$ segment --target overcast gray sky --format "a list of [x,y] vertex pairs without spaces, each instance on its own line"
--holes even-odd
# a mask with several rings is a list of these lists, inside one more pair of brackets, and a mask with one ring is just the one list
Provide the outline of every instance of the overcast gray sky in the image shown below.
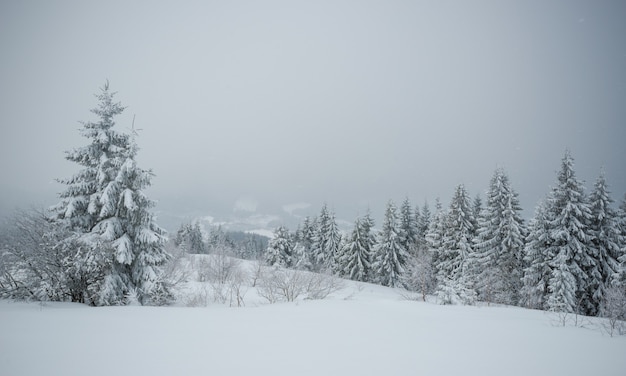
[[626,192],[626,3],[622,1],[451,1],[35,1],[0,1],[0,211],[31,203],[53,204],[62,188],[54,179],[73,175],[79,167],[64,160],[64,150],[86,144],[77,131],[80,120],[93,120],[94,95],[108,78],[127,110],[118,120],[119,130],[127,130],[136,114],[136,128],[141,128],[139,164],[157,173],[149,195],[159,201],[159,210],[182,215],[209,214],[216,216],[259,213],[279,215],[300,206],[316,212],[325,200],[349,221],[369,206],[380,212],[388,199],[401,200],[406,196],[418,204],[440,197],[446,204],[456,184],[465,183],[472,195],[484,192],[495,167],[505,167],[521,197],[527,218],[552,184],[565,148],[572,150],[578,175],[590,187],[603,166],[616,201]]

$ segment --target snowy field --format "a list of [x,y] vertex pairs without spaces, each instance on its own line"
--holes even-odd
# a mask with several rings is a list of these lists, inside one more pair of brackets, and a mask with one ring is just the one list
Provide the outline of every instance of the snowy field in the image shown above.
[[446,306],[406,300],[395,290],[373,285],[346,282],[343,288],[324,300],[301,300],[289,303],[265,304],[250,290],[246,296],[246,307],[235,308],[213,303],[205,307],[150,307],[132,306],[95,308],[70,303],[29,303],[0,301],[0,375],[14,376],[25,375],[378,375],[626,375],[626,336],[611,337],[600,329],[597,321],[586,319],[581,327],[561,326],[557,316],[543,312],[507,307]]

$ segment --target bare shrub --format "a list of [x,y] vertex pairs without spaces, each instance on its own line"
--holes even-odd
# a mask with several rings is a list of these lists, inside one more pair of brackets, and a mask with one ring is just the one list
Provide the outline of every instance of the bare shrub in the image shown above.
[[231,257],[225,252],[219,252],[209,256],[208,263],[208,280],[213,283],[226,284],[231,280],[233,275],[240,269],[241,260]]
[[251,279],[252,287],[256,287],[259,280],[262,279],[264,273],[266,268],[261,261],[257,260],[253,263],[254,267],[251,274]]
[[344,281],[330,274],[324,274],[308,273],[308,281],[306,289],[306,299],[319,300],[327,298],[331,294],[343,288],[345,285]]
[[232,306],[241,307],[245,306],[244,297],[248,290],[244,283],[248,280],[248,275],[242,268],[238,268],[232,275],[228,283],[229,297],[229,305]]
[[277,268],[273,268],[266,272],[258,285],[258,293],[270,303],[274,303],[278,301],[283,301],[292,302],[306,291],[307,282],[302,272],[292,270]]
[[272,268],[262,273],[258,283],[258,293],[270,303],[275,303],[279,301],[294,302],[298,297],[302,296],[306,299],[323,299],[332,293],[344,287],[343,281],[331,275],[321,274],[278,268]]
[[603,328],[611,337],[615,335],[622,335],[626,334],[626,287],[616,285],[611,287],[606,290],[601,309],[600,314],[604,319],[602,326]]
[[176,287],[189,281],[190,275],[189,269],[186,267],[189,260],[184,249],[176,246],[173,242],[168,242],[166,245],[166,250],[170,257],[163,267],[161,277],[172,287]]
[[200,289],[192,293],[185,296],[184,302],[185,306],[190,307],[207,307],[209,300],[209,294],[207,288],[207,286],[203,284]]
[[435,283],[434,282],[434,270],[431,255],[426,251],[419,251],[417,254],[411,255],[408,261],[407,272],[403,275],[402,280],[408,291],[401,296],[405,297],[408,300],[418,300],[416,295],[411,292],[419,292],[421,295],[421,300],[425,302],[427,294],[433,292]]

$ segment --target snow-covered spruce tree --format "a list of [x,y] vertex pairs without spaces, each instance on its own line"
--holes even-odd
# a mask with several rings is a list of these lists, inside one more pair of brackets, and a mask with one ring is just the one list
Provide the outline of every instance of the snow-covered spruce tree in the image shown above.
[[520,213],[522,209],[519,203],[518,195],[510,185],[508,176],[503,169],[497,169],[492,177],[487,195],[486,204],[478,221],[479,226],[475,240],[472,262],[472,270],[475,275],[476,285],[480,300],[504,304],[517,304],[519,300],[519,292],[521,288],[521,280],[523,272],[523,253],[526,231]]
[[376,276],[376,280],[382,285],[392,287],[401,287],[402,282],[401,275],[403,274],[408,254],[402,243],[402,233],[395,204],[390,200],[387,205],[382,229],[378,236],[378,240],[374,250],[374,262],[372,267]]
[[280,226],[275,230],[273,239],[270,240],[265,256],[266,263],[271,266],[291,267],[292,265],[293,246],[289,232],[284,226]]
[[97,97],[100,105],[91,111],[99,117],[99,121],[83,123],[82,135],[91,140],[90,145],[68,152],[66,158],[84,167],[72,178],[59,181],[67,185],[66,191],[60,194],[61,202],[52,208],[57,222],[74,234],[62,243],[75,249],[75,257],[72,264],[76,274],[91,273],[95,270],[102,272],[103,278],[91,282],[78,301],[100,305],[124,304],[126,295],[136,294],[142,304],[149,303],[152,291],[159,291],[159,300],[168,293],[160,278],[160,271],[168,256],[164,249],[166,239],[163,231],[156,223],[150,210],[155,204],[144,195],[143,190],[151,184],[152,172],[138,168],[135,159],[138,149],[132,137],[114,130],[114,117],[120,114],[124,109],[119,102],[114,102],[107,83]]
[[318,220],[318,225],[316,233],[314,237],[313,251],[314,261],[314,269],[317,271],[330,271],[335,272],[335,262],[339,256],[341,237],[335,219],[335,214],[329,211],[326,204],[324,204],[320,213]]
[[595,262],[587,272],[590,279],[588,290],[592,300],[591,314],[596,315],[600,312],[601,305],[604,300],[606,291],[616,279],[619,271],[618,259],[621,251],[620,247],[621,239],[617,213],[612,207],[613,202],[603,173],[597,179],[589,199],[591,213],[590,232],[592,236],[591,245]]
[[447,304],[459,302],[465,304],[471,304],[475,301],[476,296],[469,268],[469,263],[472,252],[472,241],[475,230],[473,226],[474,221],[472,209],[468,195],[463,185],[458,185],[451,202],[441,247],[438,257],[437,273],[438,287],[437,295],[441,304]]
[[312,270],[314,265],[313,254],[313,247],[315,240],[315,235],[317,231],[317,218],[312,219],[307,216],[296,232],[294,248],[294,267],[299,270]]
[[447,222],[447,212],[443,210],[442,204],[438,198],[435,204],[435,212],[434,216],[430,222],[425,238],[426,244],[428,248],[428,251],[431,255],[433,273],[437,276],[439,273],[438,267],[440,256],[443,250],[443,239],[444,239]]
[[351,236],[344,245],[342,251],[342,257],[341,264],[343,268],[341,275],[345,276],[353,280],[365,282],[367,281],[370,274],[371,262],[371,251],[368,236],[368,234],[362,235],[363,226],[360,218],[357,218],[355,222]]
[[202,254],[207,253],[207,246],[203,238],[203,233],[201,228],[198,222],[193,223],[183,223],[177,232],[176,236],[175,241],[176,246],[181,246],[183,243],[186,251],[190,253],[195,253]]
[[524,267],[522,281],[522,286],[520,296],[520,305],[528,308],[539,309],[548,309],[547,304],[548,284],[552,274],[551,260],[555,257],[551,243],[550,229],[549,225],[550,221],[546,202],[541,201],[537,207],[534,216],[531,220],[529,226],[529,232],[526,238],[523,261]]
[[370,267],[368,273],[365,277],[365,282],[372,282],[374,279],[374,272],[372,269],[372,264],[374,261],[374,250],[376,242],[376,235],[374,231],[375,222],[371,215],[369,208],[368,208],[364,216],[360,219],[359,223],[360,227],[360,237],[362,241],[362,245],[367,252],[369,253],[370,257]]
[[568,266],[567,260],[565,259],[567,256],[565,252],[560,252],[553,262],[554,268],[552,271],[548,287],[548,298],[547,305],[550,311],[559,312],[571,313],[575,312],[577,306],[576,291],[576,281]]
[[620,231],[620,255],[618,258],[619,265],[619,269],[617,278],[618,284],[622,286],[626,289],[626,194],[625,194],[620,204],[618,212],[618,223]]
[[[115,250],[114,255],[113,270],[117,269],[117,273],[120,281],[124,280],[128,272],[130,272],[130,289],[136,289],[140,303],[155,303],[155,298],[163,304],[163,298],[167,293],[167,289],[160,277],[162,265],[167,261],[168,257],[164,247],[166,240],[165,231],[158,226],[154,216],[150,211],[155,205],[142,191],[151,185],[152,171],[139,168],[135,160],[138,149],[133,139],[130,146],[126,153],[125,160],[116,178],[108,184],[104,191],[101,199],[103,204],[101,215],[103,219],[94,229],[100,232],[102,238],[106,241],[110,241]],[[109,301],[105,300],[107,290],[101,297],[101,302],[108,304],[117,303],[117,290],[111,290]]]
[[481,217],[483,209],[483,202],[481,197],[478,193],[474,198],[472,202],[472,213],[474,221],[473,220],[474,230],[474,234],[475,238],[478,234],[479,224],[479,218]]
[[426,236],[428,232],[431,220],[431,212],[429,206],[426,201],[420,211],[416,206],[416,219],[418,231],[417,230],[418,237],[417,244],[419,249],[425,250],[427,247]]
[[417,250],[418,232],[417,222],[410,202],[408,198],[405,198],[400,208],[400,216],[401,242],[404,249],[410,254],[415,254]]
[[[566,151],[557,179],[557,186],[552,190],[547,202],[550,215],[549,225],[551,241],[550,248],[547,252],[556,256],[550,261],[553,272],[549,285],[549,294],[553,294],[555,290],[552,285],[558,282],[556,274],[566,269],[574,278],[575,282],[574,286],[575,306],[552,306],[548,296],[548,309],[553,310],[561,310],[587,314],[593,312],[593,302],[588,292],[588,287],[591,282],[589,271],[593,269],[595,261],[591,244],[591,235],[588,225],[591,218],[591,213],[584,194],[584,187],[576,178],[573,167],[573,159],[568,151]],[[564,304],[572,303],[568,301]]]

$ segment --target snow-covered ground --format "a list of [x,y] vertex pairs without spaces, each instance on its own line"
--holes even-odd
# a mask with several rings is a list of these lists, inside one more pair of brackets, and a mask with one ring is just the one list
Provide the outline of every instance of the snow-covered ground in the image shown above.
[[0,301],[0,375],[316,375],[626,375],[626,336],[611,337],[598,328],[599,323],[587,318],[582,327],[560,326],[558,317],[552,314],[510,307],[443,306],[403,299],[398,291],[374,285],[346,282],[344,288],[324,300],[301,300],[289,303],[263,304],[252,290],[246,296],[246,308],[232,308],[217,303],[203,307],[145,307],[135,306],[94,308],[70,303],[29,303]]

